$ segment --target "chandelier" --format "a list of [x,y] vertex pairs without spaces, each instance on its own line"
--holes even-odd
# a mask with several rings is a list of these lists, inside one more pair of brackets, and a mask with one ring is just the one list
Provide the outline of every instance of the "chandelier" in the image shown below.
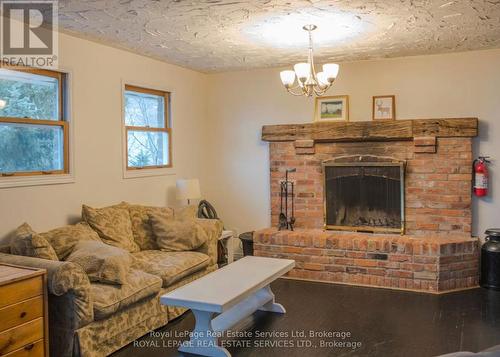
[[[294,70],[287,70],[280,72],[280,77],[283,84],[289,93],[296,96],[306,96],[310,97],[314,94],[317,96],[322,96],[331,87],[337,76],[339,69],[339,65],[331,63],[322,65],[323,71],[316,73],[314,65],[313,45],[312,38],[312,33],[318,26],[311,24],[303,27],[304,30],[308,32],[309,38],[309,44],[308,63],[298,63],[294,65]],[[296,76],[298,84],[294,87],[295,80]]]

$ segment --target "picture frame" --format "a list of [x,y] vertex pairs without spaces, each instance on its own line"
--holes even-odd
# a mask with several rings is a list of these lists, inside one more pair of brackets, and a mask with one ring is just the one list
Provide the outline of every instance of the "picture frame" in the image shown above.
[[396,120],[396,114],[395,95],[381,95],[379,96],[373,96],[372,107],[372,120]]
[[340,122],[349,121],[349,95],[340,95],[336,96],[316,97],[315,100],[315,107],[314,122],[327,122],[338,121]]

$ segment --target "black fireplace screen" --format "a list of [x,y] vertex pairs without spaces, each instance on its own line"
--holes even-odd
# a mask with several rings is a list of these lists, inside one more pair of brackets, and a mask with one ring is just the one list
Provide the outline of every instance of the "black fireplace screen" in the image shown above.
[[328,163],[324,164],[325,184],[325,225],[327,229],[335,229],[359,231],[388,232],[404,233],[404,163],[377,163],[358,162],[360,163]]

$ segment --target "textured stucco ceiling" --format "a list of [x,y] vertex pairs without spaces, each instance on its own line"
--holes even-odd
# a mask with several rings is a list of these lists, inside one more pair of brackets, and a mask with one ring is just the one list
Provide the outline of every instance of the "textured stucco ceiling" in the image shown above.
[[306,23],[318,24],[318,30],[314,32],[317,62],[327,62],[344,61],[495,48],[500,47],[500,0],[345,0],[331,1],[255,0],[251,1],[229,0],[192,1],[188,0],[59,0],[59,26],[65,31],[164,60],[168,62],[206,72],[212,72],[288,65],[306,59],[307,34],[299,29]]

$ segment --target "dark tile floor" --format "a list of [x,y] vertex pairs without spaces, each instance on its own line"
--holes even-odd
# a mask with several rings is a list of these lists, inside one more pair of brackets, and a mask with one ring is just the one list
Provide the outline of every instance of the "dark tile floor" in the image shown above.
[[[222,339],[233,356],[251,357],[283,356],[290,357],[301,356],[376,356],[419,357],[432,356],[461,350],[478,351],[500,343],[500,292],[481,289],[476,289],[442,295],[436,295],[308,282],[280,279],[272,285],[278,301],[286,307],[287,313],[283,315],[258,312],[236,330],[252,336],[238,338],[230,337]],[[175,336],[193,329],[194,321],[192,314],[188,313],[158,331],[175,337],[166,338],[146,336],[115,353],[113,357],[157,357],[181,356],[171,344],[186,339]],[[310,331],[318,333],[350,333],[350,337],[309,337]],[[267,337],[265,333],[275,333],[279,331],[286,337]],[[308,337],[294,337],[292,333],[304,334]],[[344,347],[338,343],[344,341]]]

